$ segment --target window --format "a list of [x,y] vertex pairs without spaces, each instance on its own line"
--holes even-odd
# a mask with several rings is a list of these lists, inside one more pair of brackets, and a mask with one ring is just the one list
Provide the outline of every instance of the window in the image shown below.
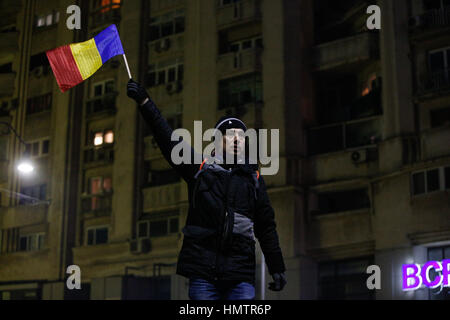
[[88,142],[88,145],[93,145],[97,147],[106,144],[110,144],[114,143],[114,134],[113,130],[109,129],[102,131],[91,132],[90,134],[90,138]]
[[108,243],[108,227],[94,227],[92,228],[88,228],[87,231],[87,237],[86,241],[87,245],[95,245]]
[[161,62],[157,65],[154,64],[149,66],[148,73],[146,77],[146,84],[148,87],[152,87],[163,84],[178,81],[182,81],[184,76],[183,63],[182,59],[178,58]]
[[121,4],[121,0],[95,0],[91,3],[93,3],[93,9],[100,9],[101,14],[102,13],[110,11],[112,9],[119,9]]
[[220,109],[224,109],[230,107],[236,107],[244,105],[248,103],[257,102],[262,100],[262,80],[260,74],[253,74],[230,79],[222,80],[219,83],[219,100],[218,104]]
[[161,218],[153,220],[147,220],[138,222],[138,237],[140,238],[165,236],[170,234],[179,233],[179,217],[170,217],[165,218]]
[[429,193],[449,189],[450,181],[450,176],[449,167],[442,167],[440,168],[435,168],[413,173],[411,180],[412,195],[417,195]]
[[19,241],[19,251],[35,251],[42,250],[44,247],[44,242],[45,234],[43,233],[38,233],[34,234],[31,234],[23,236],[20,236]]
[[27,187],[22,187],[20,193],[20,197],[19,204],[22,205],[29,204],[33,204],[40,201],[45,201],[46,199],[46,184],[41,184],[43,185],[38,185]]
[[431,128],[439,127],[447,125],[450,125],[450,107],[446,107],[448,108],[443,108],[431,110],[430,113]]
[[448,48],[443,48],[435,50],[429,52],[429,70],[431,74],[433,82],[438,82],[438,84],[449,84],[450,66],[450,47],[446,47]]
[[37,141],[28,142],[25,147],[24,156],[27,157],[36,158],[45,156],[49,154],[50,142],[49,138],[45,138]]
[[52,94],[50,93],[48,94],[31,98],[27,100],[27,115],[29,115],[43,112],[48,111],[51,109],[52,99]]
[[318,267],[318,279],[319,299],[324,300],[340,299],[357,300],[367,300],[374,299],[373,290],[369,290],[366,285],[367,276],[366,271],[367,267],[373,264],[373,258],[363,258],[328,262],[320,263]]
[[230,43],[229,47],[229,51],[232,52],[237,52],[248,49],[255,48],[261,48],[262,46],[262,39],[259,35],[258,37],[254,37],[249,39],[241,40]]
[[35,28],[38,29],[55,25],[59,22],[59,12],[54,11],[46,14],[42,14],[35,17]]
[[154,41],[159,39],[165,37],[184,32],[185,28],[185,13],[184,9],[180,9],[164,15],[151,18],[150,27],[150,41]]
[[[446,259],[450,259],[450,246],[444,246],[442,247],[432,247],[428,248],[428,261],[438,261],[440,262]],[[438,287],[433,289],[429,289],[429,296],[430,300],[450,300],[450,287]],[[434,279],[435,277],[439,275],[436,271],[432,268],[429,275],[430,279]]]
[[370,208],[370,202],[367,189],[357,189],[355,190],[351,190],[332,192],[319,193],[318,198],[319,210],[319,214],[324,214],[357,210],[361,209]]
[[113,80],[105,80],[107,81],[98,82],[94,84],[93,85],[93,89],[92,96],[95,97],[100,97],[107,94],[116,92],[115,91],[115,81]]

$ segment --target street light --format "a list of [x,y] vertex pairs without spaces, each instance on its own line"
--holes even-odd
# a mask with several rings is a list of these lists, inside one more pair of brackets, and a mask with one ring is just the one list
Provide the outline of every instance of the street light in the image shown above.
[[[34,171],[34,167],[30,161],[25,159],[23,160],[21,160],[21,161],[17,167],[17,169],[20,173],[25,174],[29,174]],[[4,134],[10,134],[8,133],[13,132],[14,134],[25,147],[27,147],[27,145],[23,139],[21,137],[11,125],[10,123],[2,121],[0,121],[0,124],[7,126],[9,130]]]

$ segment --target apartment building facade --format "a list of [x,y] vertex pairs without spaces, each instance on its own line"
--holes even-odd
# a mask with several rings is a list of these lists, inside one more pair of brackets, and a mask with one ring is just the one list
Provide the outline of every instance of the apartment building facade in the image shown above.
[[[59,91],[45,56],[45,51],[65,44],[87,40],[112,23],[117,25],[133,77],[145,86],[171,125],[192,130],[194,121],[201,120],[204,129],[210,128],[222,114],[239,115],[252,128],[280,129],[280,170],[276,176],[265,176],[287,269],[288,286],[280,294],[261,289],[261,253],[257,252],[257,298],[276,299],[426,299],[449,298],[445,291],[422,289],[412,292],[401,291],[402,264],[449,259],[450,236],[448,192],[450,180],[449,135],[449,5],[446,1],[398,0],[332,2],[315,0],[228,0],[76,1],[81,10],[81,30],[68,30],[66,8],[74,3],[68,0],[28,1],[2,1],[0,72],[0,121],[9,123],[26,142],[25,147],[9,129],[1,134],[0,183],[0,299],[187,299],[187,280],[174,274],[188,207],[186,185],[163,158],[133,101],[126,96],[127,73],[121,56],[110,60],[89,80],[63,94]],[[82,290],[68,290],[65,283],[69,264],[81,267]],[[381,30],[368,30],[366,8],[373,3],[381,6]],[[381,266],[381,290],[366,289],[367,267],[373,264]],[[32,176],[19,175],[15,165],[26,157],[36,166]],[[265,271],[266,286],[271,279]]]

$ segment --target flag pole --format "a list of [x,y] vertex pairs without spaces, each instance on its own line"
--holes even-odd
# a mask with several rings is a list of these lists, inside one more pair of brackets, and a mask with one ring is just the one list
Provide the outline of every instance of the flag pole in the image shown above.
[[126,56],[124,53],[123,56],[126,68],[130,79],[132,78],[128,63],[126,57]]

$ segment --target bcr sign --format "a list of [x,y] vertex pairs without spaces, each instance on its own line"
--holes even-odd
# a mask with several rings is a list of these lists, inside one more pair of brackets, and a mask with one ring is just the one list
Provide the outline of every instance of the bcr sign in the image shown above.
[[[424,264],[422,267],[418,264],[406,264],[402,266],[402,277],[403,283],[402,287],[403,291],[410,291],[419,289],[423,285],[429,288],[435,288],[441,286],[445,287],[449,287],[450,277],[450,258],[441,262],[437,261],[430,261]],[[431,269],[435,269],[435,270],[438,275],[431,279],[429,274]]]

